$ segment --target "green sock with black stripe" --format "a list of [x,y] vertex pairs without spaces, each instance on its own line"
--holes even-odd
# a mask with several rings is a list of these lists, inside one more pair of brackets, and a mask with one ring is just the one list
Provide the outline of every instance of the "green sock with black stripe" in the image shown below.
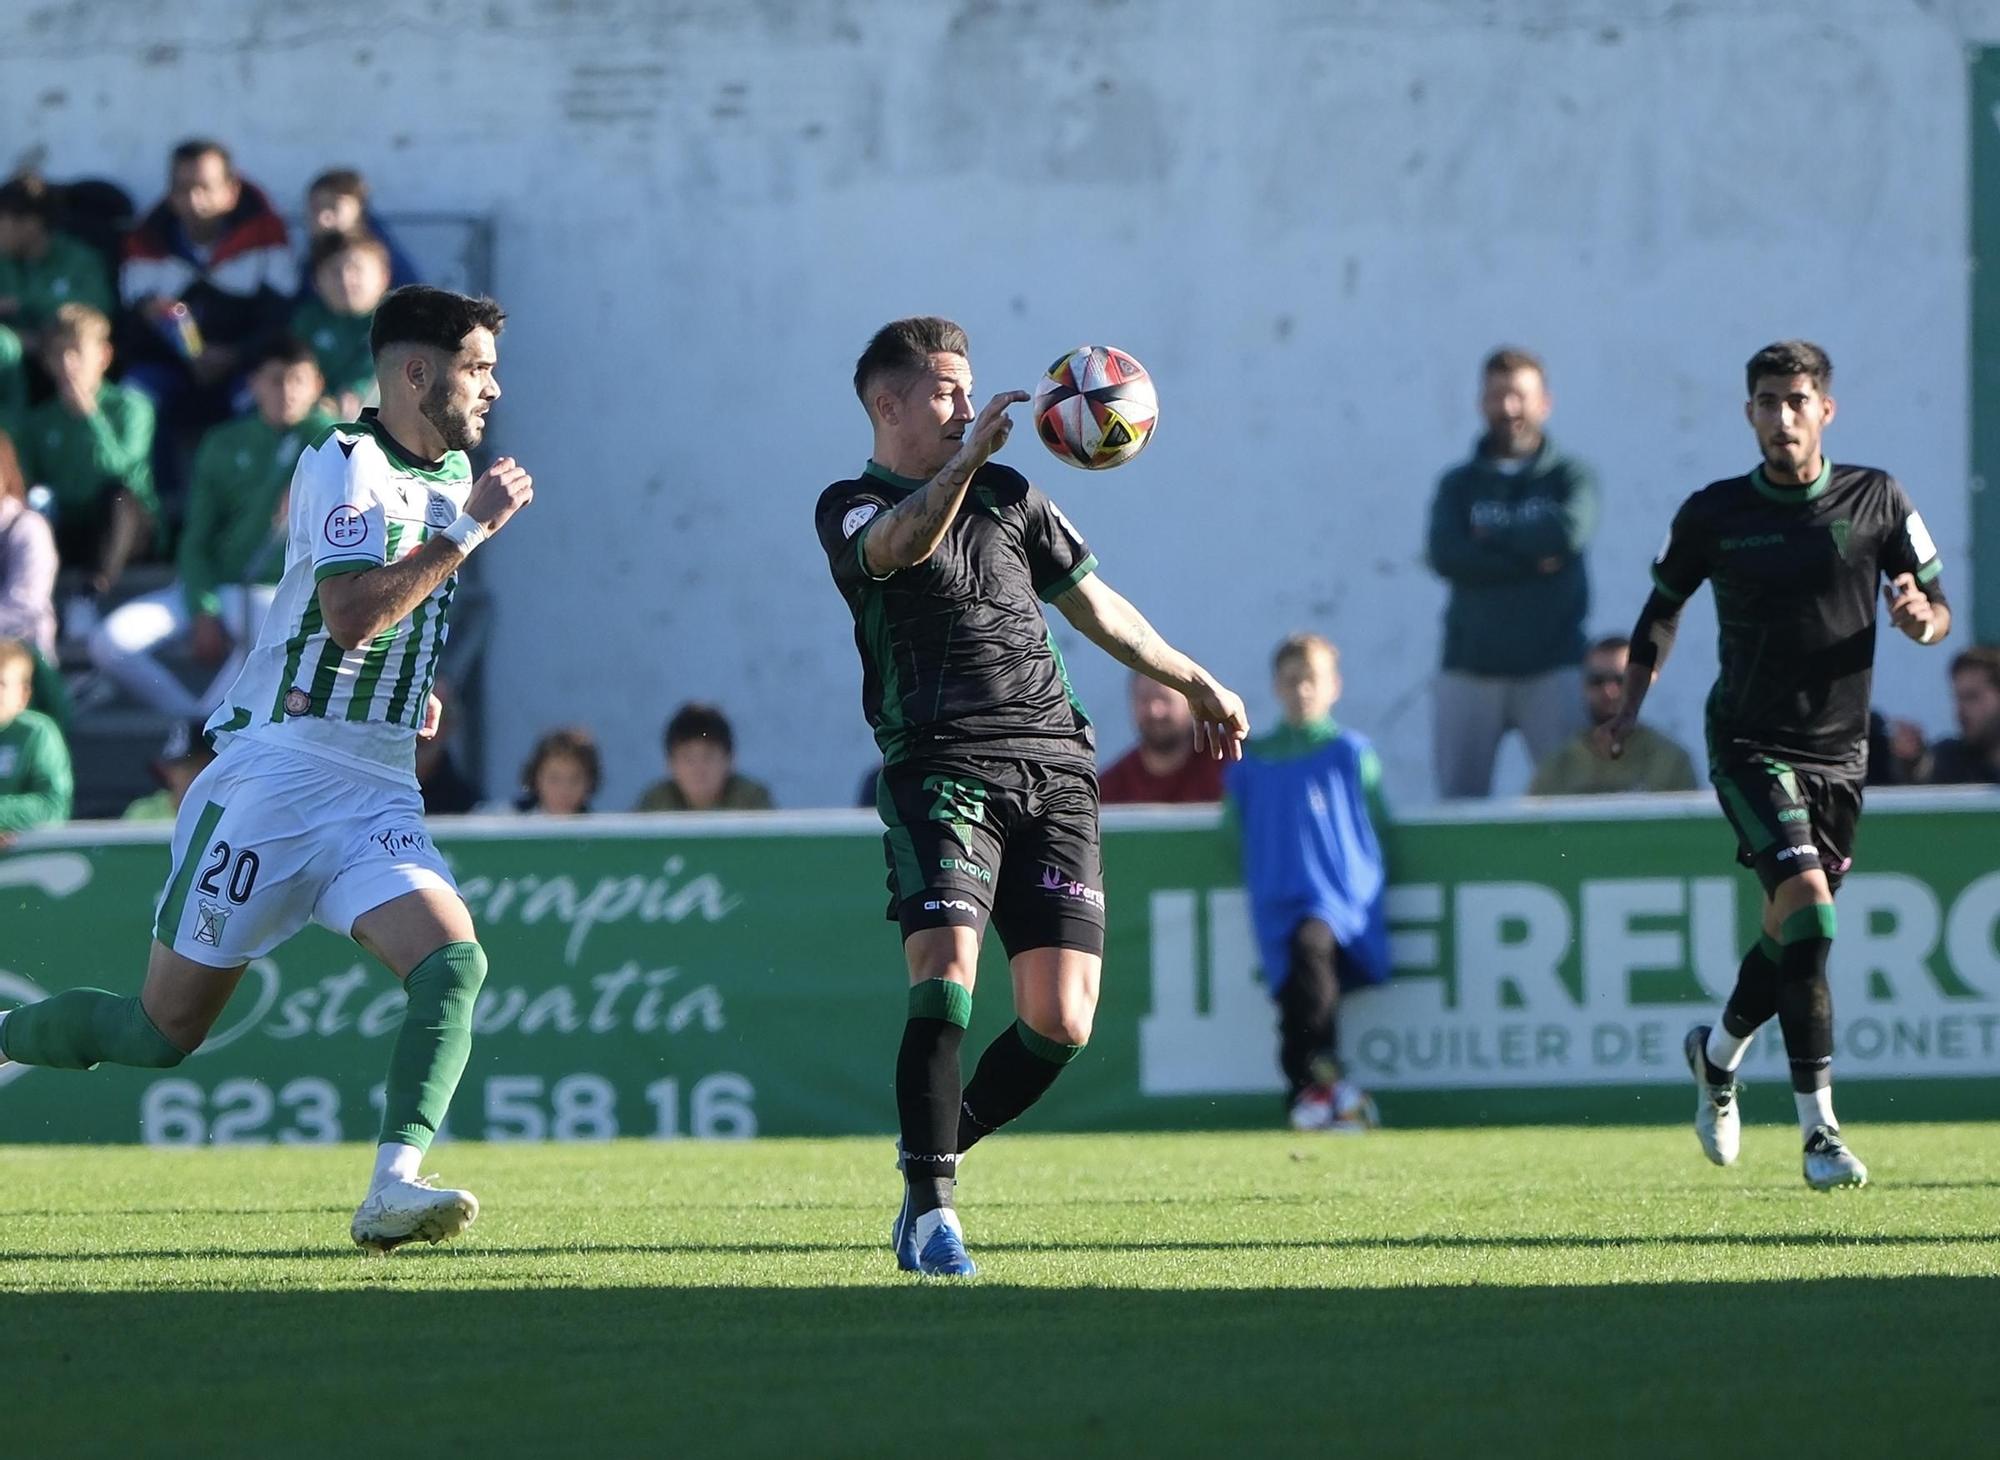
[[0,1060],[47,1068],[91,1069],[102,1063],[145,1068],[169,1068],[179,1065],[188,1054],[165,1037],[145,1012],[136,996],[120,996],[98,989],[80,987],[13,1010],[0,1023]]
[[958,1150],[962,1153],[980,1139],[1020,1116],[1045,1094],[1065,1068],[1082,1052],[1084,1045],[1069,1045],[1045,1037],[1018,1019],[988,1046],[965,1090],[958,1121]]

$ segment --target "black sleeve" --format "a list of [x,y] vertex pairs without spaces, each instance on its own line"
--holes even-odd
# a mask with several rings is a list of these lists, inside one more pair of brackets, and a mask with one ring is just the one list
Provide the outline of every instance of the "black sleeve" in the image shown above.
[[1027,557],[1037,595],[1048,602],[1071,588],[1096,569],[1097,561],[1079,532],[1058,507],[1039,489],[1029,484],[1023,502]]
[[1677,605],[1686,601],[1708,577],[1710,560],[1708,537],[1696,499],[1691,497],[1679,509],[1652,568],[1652,578],[1657,592]]
[[862,564],[859,548],[867,530],[890,505],[887,496],[863,482],[849,482],[830,487],[821,497],[816,514],[816,524],[821,544],[828,557],[835,581],[844,591],[870,581],[883,581],[868,574]]
[[1893,521],[1888,525],[1879,562],[1884,574],[1893,577],[1906,572],[1912,574],[1934,602],[1942,602],[1941,591],[1931,592],[1942,569],[1941,557],[1922,519],[1900,484],[1893,477],[1888,480],[1889,502]]

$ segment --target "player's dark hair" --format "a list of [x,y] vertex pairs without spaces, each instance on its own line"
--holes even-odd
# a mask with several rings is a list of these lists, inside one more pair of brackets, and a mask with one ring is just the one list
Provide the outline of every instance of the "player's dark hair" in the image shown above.
[[30,173],[15,176],[0,185],[0,214],[13,217],[35,219],[47,225],[55,216],[55,200],[46,183],[38,176]]
[[1522,370],[1532,371],[1546,383],[1547,376],[1546,369],[1541,359],[1532,352],[1518,347],[1504,346],[1494,350],[1483,362],[1482,376],[1510,374]]
[[390,258],[386,243],[363,228],[347,232],[332,232],[315,235],[308,250],[308,275],[314,275],[325,262],[351,250],[365,250],[377,253],[386,265]]
[[969,344],[965,331],[953,321],[938,316],[918,316],[893,321],[877,331],[856,363],[853,386],[864,407],[870,408],[869,385],[880,376],[893,375],[905,381],[928,368],[931,356],[941,352],[969,356]]
[[1994,690],[2000,690],[2000,647],[1989,645],[1974,645],[1955,656],[1950,665],[1950,675],[1955,678],[1962,673],[1982,674]]
[[272,338],[257,354],[252,367],[253,371],[275,362],[287,368],[298,364],[317,363],[317,356],[309,343],[296,336],[285,334]]
[[370,332],[371,354],[378,359],[387,348],[403,343],[428,346],[449,354],[456,354],[473,327],[484,327],[498,336],[507,316],[497,303],[488,297],[472,297],[429,285],[407,285],[389,292],[377,307]]
[[209,155],[215,155],[222,161],[226,174],[232,178],[236,176],[233,158],[228,148],[218,141],[208,138],[190,138],[179,143],[172,150],[170,156],[170,172],[185,164],[194,163]]
[[537,740],[522,771],[522,783],[532,803],[537,777],[544,764],[551,759],[564,758],[576,761],[584,770],[588,785],[587,797],[594,797],[599,789],[601,777],[601,757],[593,736],[587,729],[580,727],[562,727],[547,733]]
[[370,196],[369,186],[362,174],[357,170],[349,168],[333,168],[323,172],[313,179],[307,189],[308,198],[314,193],[329,192],[339,196],[355,198],[365,206]]
[[1274,673],[1289,662],[1305,660],[1313,652],[1325,652],[1337,670],[1339,659],[1339,650],[1330,640],[1319,634],[1308,632],[1290,634],[1280,643],[1273,655],[1272,664]]
[[1615,653],[1629,653],[1632,641],[1624,635],[1611,635],[1599,639],[1589,645],[1586,652],[1588,656]]
[[1827,352],[1810,341],[1796,339],[1783,341],[1766,346],[1751,357],[1746,366],[1746,387],[1748,396],[1755,397],[1758,380],[1767,377],[1788,378],[1799,375],[1807,376],[1824,395],[1833,378],[1833,367]]
[[667,723],[664,733],[664,746],[669,755],[678,746],[700,740],[706,740],[718,745],[726,753],[734,757],[733,729],[719,706],[702,702],[689,702],[678,709]]

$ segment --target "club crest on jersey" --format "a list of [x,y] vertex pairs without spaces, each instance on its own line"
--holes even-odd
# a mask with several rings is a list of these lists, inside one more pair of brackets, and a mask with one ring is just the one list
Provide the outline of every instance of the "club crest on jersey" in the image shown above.
[[351,506],[343,505],[333,509],[325,520],[323,535],[329,544],[338,548],[349,548],[361,545],[367,534],[366,518],[360,511]]
[[875,503],[863,503],[852,508],[842,519],[842,532],[844,538],[851,539],[859,529],[876,516],[880,509]]
[[1838,555],[1844,560],[1848,557],[1848,552],[1852,529],[1851,519],[1838,519],[1827,524]]
[[232,910],[201,900],[198,905],[198,925],[193,935],[194,941],[213,947],[219,947],[221,936],[228,920],[232,914]]
[[450,527],[457,517],[457,510],[446,496],[434,493],[429,496],[427,508],[427,522],[430,527],[437,528]]
[[283,702],[285,713],[291,716],[303,716],[309,712],[311,705],[310,695],[302,689],[294,687],[287,691]]

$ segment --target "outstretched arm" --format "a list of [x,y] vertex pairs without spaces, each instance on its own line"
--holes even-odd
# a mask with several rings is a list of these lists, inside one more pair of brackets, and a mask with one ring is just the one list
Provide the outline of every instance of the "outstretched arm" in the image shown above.
[[1131,603],[1091,572],[1053,600],[1070,623],[1119,662],[1183,694],[1188,701],[1196,723],[1197,745],[1219,758],[1241,759],[1241,743],[1250,731],[1242,699],[1222,685],[1199,664],[1167,643]]

